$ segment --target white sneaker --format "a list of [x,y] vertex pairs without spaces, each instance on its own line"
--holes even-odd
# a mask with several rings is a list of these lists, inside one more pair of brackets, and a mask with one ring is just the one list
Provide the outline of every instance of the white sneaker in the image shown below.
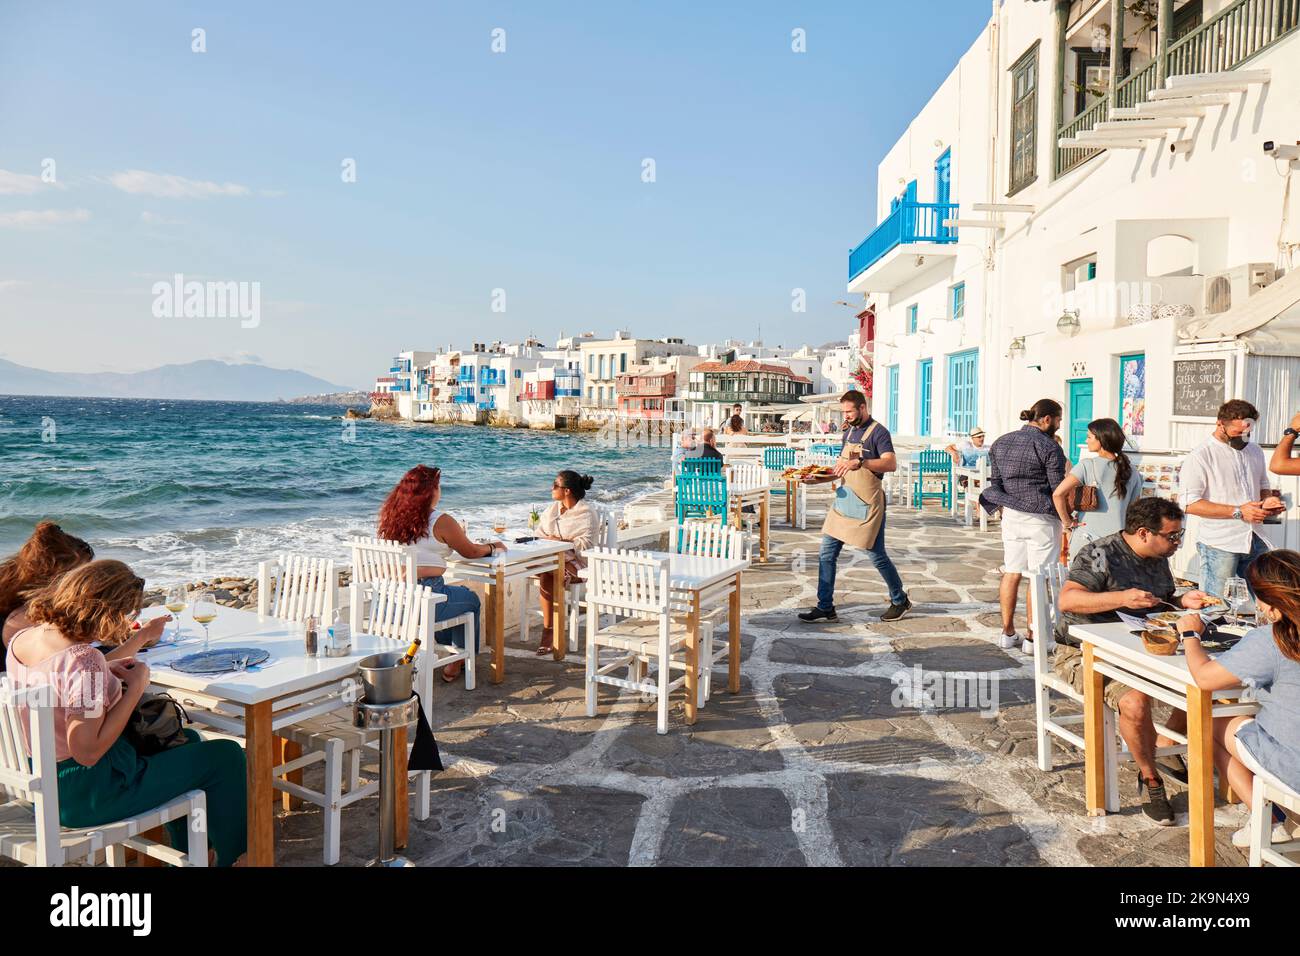
[[[1239,848],[1249,848],[1251,842],[1250,825],[1248,824],[1235,832],[1232,837],[1232,844]],[[1282,843],[1293,839],[1285,823],[1274,824],[1270,839],[1272,843]]]
[[1013,649],[1021,645],[1023,638],[1018,634],[1000,634],[998,640],[998,646],[1002,649]]
[[1020,649],[1024,655],[1031,657],[1034,655],[1034,642],[1032,638],[1025,638],[1020,645]]

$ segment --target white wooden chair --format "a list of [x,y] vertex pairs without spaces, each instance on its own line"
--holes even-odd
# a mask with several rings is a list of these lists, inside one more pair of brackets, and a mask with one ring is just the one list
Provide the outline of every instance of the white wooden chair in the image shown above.
[[260,562],[258,569],[258,613],[261,618],[272,617],[289,622],[303,622],[310,616],[315,616],[322,629],[330,627],[337,605],[337,579],[334,561],[293,554],[280,554],[274,562]]
[[[1059,596],[1066,579],[1067,567],[1053,560],[1030,577],[1034,624],[1033,659],[1038,765],[1045,772],[1054,769],[1052,736],[1065,741],[1081,751],[1087,750],[1082,733],[1084,696],[1054,672],[1052,662]],[[1106,784],[1106,811],[1114,813],[1120,809],[1118,785],[1118,764],[1121,759],[1128,760],[1132,757],[1117,730],[1116,715],[1107,707],[1103,707],[1103,738],[1107,743],[1103,756]],[[1156,757],[1186,753],[1187,737],[1157,723],[1157,732],[1178,743],[1174,746],[1156,748]],[[1052,694],[1066,698],[1080,708],[1080,713],[1051,715]]]
[[1300,816],[1300,794],[1288,787],[1260,765],[1244,748],[1238,748],[1242,761],[1254,774],[1250,823],[1251,840],[1249,854],[1249,866],[1261,867],[1267,864],[1282,867],[1300,867],[1300,839],[1292,839],[1284,843],[1272,843],[1273,819],[1273,806],[1278,806],[1296,816]]
[[[144,813],[92,827],[70,828],[60,826],[54,714],[49,687],[14,688],[6,677],[0,680],[0,786],[6,799],[0,806],[0,855],[27,865],[58,866],[77,861],[96,862],[102,855],[111,867],[125,865],[125,848],[176,866],[207,867],[206,798],[202,790],[190,790]],[[145,838],[143,834],[170,821],[186,819],[189,849],[185,852]],[[26,708],[29,748],[23,734],[23,716],[20,705]]]
[[981,532],[988,531],[988,515],[978,502],[979,495],[988,487],[989,477],[989,463],[987,455],[981,455],[975,467],[968,469],[954,469],[954,482],[960,477],[966,477],[965,488],[958,481],[954,491],[954,516],[957,502],[957,494],[959,491],[962,499],[963,522],[968,528],[973,524],[972,514],[977,513]]
[[[365,585],[389,581],[416,583],[417,566],[414,546],[378,538],[354,537],[350,541],[352,553],[352,583]],[[467,613],[451,618],[429,622],[429,635],[424,644],[431,670],[446,666],[456,661],[465,661],[465,688],[470,691],[476,687],[476,659],[472,638],[474,634],[473,613]],[[448,640],[439,643],[438,637],[458,626],[464,625],[465,648],[458,648]],[[369,613],[365,607],[352,603],[351,625],[353,633],[370,633],[358,629]],[[351,597],[360,596],[364,602],[369,600],[373,590],[363,587],[359,592],[348,591]]]
[[[657,699],[657,733],[666,735],[669,693],[685,683],[685,674],[673,680],[672,670],[686,670],[685,660],[674,656],[688,642],[687,626],[675,617],[669,586],[669,559],[642,553],[597,549],[588,551],[586,598],[588,606],[585,684],[588,717],[596,715],[598,686],[602,684],[632,690]],[[608,627],[598,627],[600,613],[607,612],[620,619]],[[640,676],[640,664],[654,665],[654,674],[644,678]],[[613,672],[627,668],[628,678],[613,677]],[[601,658],[601,651],[607,649],[614,653]]]
[[[571,653],[580,650],[583,631],[581,624],[586,612],[583,600],[584,581],[580,578],[566,586],[566,619],[568,632],[567,647]],[[526,644],[530,641],[531,619],[534,614],[541,618],[540,607],[531,600],[537,584],[535,577],[529,577],[524,579],[518,590],[519,610],[519,639]],[[617,548],[617,522],[615,514],[611,509],[594,505],[599,520],[593,547]]]
[[[730,559],[752,560],[753,537],[734,528],[722,526],[715,522],[699,520],[686,520],[672,537],[675,553]],[[701,600],[701,613],[704,618],[701,625],[701,661],[700,702],[702,706],[711,696],[711,677],[714,669],[729,656],[729,645],[727,641],[714,642],[717,619],[729,612],[729,601],[724,597],[716,596]]]
[[[302,755],[276,768],[274,788],[322,807],[325,827],[324,855],[327,866],[338,862],[340,851],[341,809],[378,791],[378,781],[360,783],[360,762],[369,747],[377,755],[378,733],[359,730],[352,725],[353,693],[340,693],[341,707],[275,731],[281,736],[302,748]],[[431,627],[435,604],[444,599],[429,588],[397,581],[354,583],[350,584],[353,634],[363,633],[391,640],[394,650],[405,650],[417,635],[423,642],[416,660],[416,691],[428,715],[431,710],[434,668],[427,664],[435,653]],[[324,761],[325,793],[316,792],[288,779],[288,773]],[[416,818],[420,821],[429,818],[431,771],[411,771],[417,780]],[[343,789],[343,758],[349,758],[348,787]]]

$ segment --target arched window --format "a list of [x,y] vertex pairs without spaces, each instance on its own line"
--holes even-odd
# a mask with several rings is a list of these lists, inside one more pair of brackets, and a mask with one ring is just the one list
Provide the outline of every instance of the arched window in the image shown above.
[[1182,276],[1191,276],[1197,273],[1197,244],[1188,237],[1174,234],[1166,234],[1150,240],[1147,245],[1147,276],[1152,278]]

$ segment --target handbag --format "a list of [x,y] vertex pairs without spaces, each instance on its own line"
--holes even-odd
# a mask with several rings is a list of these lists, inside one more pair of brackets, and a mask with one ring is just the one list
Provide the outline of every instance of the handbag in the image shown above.
[[189,739],[182,730],[189,718],[181,705],[168,694],[145,694],[137,704],[128,721],[123,734],[140,756],[151,756],[188,743]]
[[[1100,510],[1100,496],[1098,487],[1094,484],[1083,484],[1076,490],[1072,509],[1077,512],[1094,512]],[[1085,474],[1087,469],[1085,464]]]

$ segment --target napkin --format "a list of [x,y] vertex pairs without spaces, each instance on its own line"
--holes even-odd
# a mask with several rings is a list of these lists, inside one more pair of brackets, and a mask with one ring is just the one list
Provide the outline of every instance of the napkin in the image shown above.
[[416,771],[433,770],[441,771],[445,768],[442,763],[436,742],[420,702],[417,716],[415,736],[407,763],[408,770]]

